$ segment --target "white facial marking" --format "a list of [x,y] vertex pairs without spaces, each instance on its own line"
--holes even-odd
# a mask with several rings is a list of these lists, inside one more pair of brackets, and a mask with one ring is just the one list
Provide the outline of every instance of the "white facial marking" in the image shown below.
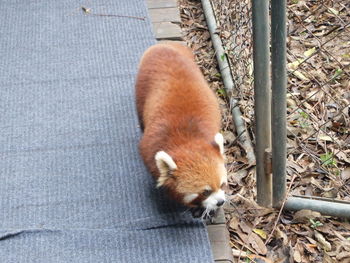
[[184,203],[189,203],[191,202],[198,197],[198,194],[196,193],[192,193],[194,194],[189,194],[185,195],[183,201],[184,199]]
[[155,157],[156,165],[159,171],[160,175],[160,176],[157,181],[157,187],[159,187],[163,185],[167,179],[169,170],[175,170],[177,169],[177,165],[176,164],[170,155],[163,151],[160,151],[156,153]]
[[220,151],[221,154],[224,155],[224,139],[221,133],[217,133],[214,138],[214,141],[218,144]]
[[203,207],[204,207],[208,210],[215,210],[218,208],[217,203],[221,201],[225,201],[225,192],[221,189],[216,192],[213,193],[207,198],[202,202]]
[[213,189],[208,185],[207,184],[204,188],[204,190],[209,190],[209,191]]

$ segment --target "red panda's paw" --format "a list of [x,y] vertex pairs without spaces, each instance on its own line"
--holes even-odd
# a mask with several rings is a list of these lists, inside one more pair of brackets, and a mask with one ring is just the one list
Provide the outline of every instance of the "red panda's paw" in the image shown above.
[[196,208],[191,208],[190,211],[193,217],[196,218],[202,217],[202,216],[204,213],[205,209],[201,207],[194,207]]
[[215,216],[217,210],[213,210],[207,211],[205,208],[201,207],[194,207],[196,208],[191,208],[190,211],[193,217],[196,218],[208,219],[214,216]]

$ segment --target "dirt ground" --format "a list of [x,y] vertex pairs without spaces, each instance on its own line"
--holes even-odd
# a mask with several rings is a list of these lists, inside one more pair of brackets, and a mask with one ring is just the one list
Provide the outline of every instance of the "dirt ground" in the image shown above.
[[[295,1],[288,1],[288,44],[287,65],[289,74],[287,102],[288,148],[287,176],[290,195],[311,195],[329,198],[350,199],[350,150],[349,127],[350,76],[349,72],[350,56],[350,4],[346,1]],[[232,250],[237,262],[350,262],[350,223],[346,220],[325,216],[309,210],[303,210],[295,213],[278,211],[273,209],[260,207],[256,204],[255,167],[249,166],[244,148],[238,142],[224,89],[200,1],[179,0],[183,34],[185,40],[195,53],[197,62],[209,83],[218,96],[222,113],[223,131],[225,142],[229,180],[228,201],[225,206],[226,219],[230,233]],[[214,3],[220,32],[231,66],[235,67],[234,78],[240,84],[236,95],[240,102],[240,107],[249,132],[254,143],[253,79],[251,36],[251,23],[247,19],[239,25],[232,22],[239,16],[244,17],[244,12],[250,11],[246,1],[221,0]],[[238,58],[234,47],[231,42],[233,38],[241,47]],[[233,2],[240,4],[237,8]],[[333,34],[339,34],[332,39]]]

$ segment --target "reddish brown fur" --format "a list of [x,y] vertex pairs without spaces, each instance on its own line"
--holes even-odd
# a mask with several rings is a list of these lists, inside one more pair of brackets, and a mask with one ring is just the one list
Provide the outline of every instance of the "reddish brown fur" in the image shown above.
[[140,62],[136,85],[136,101],[139,120],[144,133],[139,146],[140,152],[147,167],[155,178],[160,177],[154,158],[156,153],[162,150],[168,153],[173,159],[178,167],[171,178],[167,180],[164,186],[168,189],[170,196],[182,203],[183,194],[197,192],[205,185],[210,185],[215,192],[220,186],[217,179],[217,163],[223,163],[223,158],[219,152],[219,147],[214,141],[214,135],[220,131],[220,112],[215,94],[211,91],[200,70],[194,61],[191,50],[179,44],[157,44],[146,51]]

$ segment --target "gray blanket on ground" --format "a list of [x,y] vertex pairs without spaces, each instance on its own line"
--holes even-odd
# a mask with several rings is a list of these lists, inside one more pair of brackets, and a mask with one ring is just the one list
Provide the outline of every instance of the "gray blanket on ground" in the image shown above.
[[[202,223],[194,220],[164,197],[162,193],[155,189],[153,180],[145,169],[138,154],[137,145],[140,137],[133,98],[133,89],[138,61],[143,51],[154,42],[144,0],[104,0],[98,1],[52,0],[44,1],[2,0],[0,7],[0,263],[32,262],[39,263],[62,262],[201,262],[213,262],[206,231]],[[84,4],[91,9],[89,14],[84,14],[80,8]],[[143,19],[119,17],[115,15],[126,15],[147,18]]]

